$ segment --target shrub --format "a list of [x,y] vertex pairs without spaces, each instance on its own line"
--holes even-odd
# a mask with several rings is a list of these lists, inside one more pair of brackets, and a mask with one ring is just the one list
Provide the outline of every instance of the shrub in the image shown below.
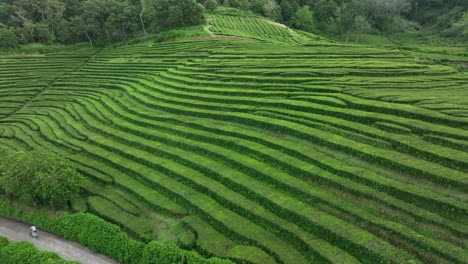
[[207,0],[205,3],[205,8],[209,11],[211,12],[215,10],[219,4],[217,0]]
[[69,214],[60,216],[51,220],[50,223],[50,231],[63,235],[66,239],[76,241],[96,252],[104,254],[113,258],[121,263],[138,263],[140,258],[140,253],[144,245],[143,243],[131,240],[123,233],[121,232],[119,227],[104,220],[94,215],[86,213],[78,213],[76,214]]
[[80,188],[81,176],[71,162],[60,156],[54,153],[49,153],[41,151],[23,152],[2,151],[2,160],[0,160],[0,189],[9,196],[22,198],[28,201],[32,201],[35,205],[47,203],[53,206],[63,205],[68,200],[79,192]]
[[18,41],[16,36],[13,30],[4,25],[5,24],[0,23],[0,48],[13,48],[17,46],[18,45]]
[[[45,263],[54,264],[67,264],[78,263],[73,261],[66,261],[62,259],[56,254],[51,252],[43,251],[38,251],[31,243],[25,242],[20,242],[16,243],[8,244],[0,248],[0,263],[5,264],[20,264],[24,263],[33,264],[41,264]],[[0,241],[3,241],[7,239],[2,238]]]
[[[126,264],[181,263],[212,264],[229,264],[233,262],[216,258],[206,259],[195,252],[181,249],[174,244],[166,242],[153,241],[147,244],[130,239],[126,234],[122,232],[118,226],[108,222],[97,216],[89,213],[84,213],[66,214],[50,218],[45,217],[45,214],[35,213],[31,213],[25,214],[16,208],[12,206],[4,199],[0,199],[0,215],[4,216],[13,217],[36,224],[40,228],[52,232],[69,240],[75,241],[88,248],[98,253],[106,255],[121,263]],[[0,247],[1,249],[2,240],[0,240]],[[5,263],[0,258],[0,263]]]
[[4,237],[0,237],[0,250],[4,247],[8,245],[9,243],[8,239]]

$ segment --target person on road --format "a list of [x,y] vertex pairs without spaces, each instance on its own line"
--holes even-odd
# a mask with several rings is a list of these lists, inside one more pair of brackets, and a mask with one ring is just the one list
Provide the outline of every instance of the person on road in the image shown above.
[[34,237],[37,235],[37,229],[35,225],[34,225],[30,227],[30,235]]

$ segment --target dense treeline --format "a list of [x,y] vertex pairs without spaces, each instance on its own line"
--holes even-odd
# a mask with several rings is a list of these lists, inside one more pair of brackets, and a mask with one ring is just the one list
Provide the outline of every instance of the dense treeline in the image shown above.
[[247,11],[251,11],[296,28],[308,31],[317,31],[341,35],[348,39],[351,34],[357,37],[362,33],[391,33],[409,30],[415,30],[427,25],[437,25],[443,35],[451,37],[468,37],[468,1],[463,0],[297,0],[0,0],[0,47],[13,47],[19,44],[36,43],[71,43],[87,41],[91,44],[120,41],[136,35],[159,32],[168,29],[201,24],[204,20],[204,10],[212,11],[219,5],[238,8]]
[[165,29],[200,24],[203,20],[203,7],[194,0],[0,0],[0,46],[12,47],[18,44],[35,43],[71,43],[83,41],[88,41],[92,44],[97,43],[119,41],[124,40],[137,33],[157,32]]

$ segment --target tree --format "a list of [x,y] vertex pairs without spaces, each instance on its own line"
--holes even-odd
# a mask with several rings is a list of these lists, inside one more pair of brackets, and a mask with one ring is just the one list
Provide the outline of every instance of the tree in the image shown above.
[[34,1],[30,0],[15,0],[13,6],[14,13],[11,19],[13,24],[17,26],[27,27],[30,34],[30,38],[32,42],[45,42],[47,43],[55,40],[55,32],[63,20],[63,16],[65,9],[65,5],[62,1],[56,0],[38,0]]
[[[36,163],[34,164],[36,173],[32,183],[35,196],[40,198],[40,200],[45,203],[49,203],[52,207],[63,204],[80,191],[81,176],[71,162],[64,158],[56,154],[52,153],[38,152],[36,158]],[[40,160],[37,159],[39,156]]]
[[281,13],[281,7],[273,0],[268,0],[263,6],[263,11],[264,15],[276,21],[281,22],[283,21]]
[[204,8],[201,4],[198,3],[194,0],[151,0],[151,6],[155,12],[151,22],[151,27],[153,31],[163,30],[164,29],[180,27],[197,25],[203,22],[204,18],[203,16]]
[[226,7],[231,7],[230,1],[228,0],[224,0],[223,2],[223,6]]
[[404,23],[402,16],[410,12],[412,6],[409,0],[374,0],[372,7],[372,16],[368,17],[373,20],[374,26],[382,31],[391,33],[405,30],[411,23]]
[[217,0],[207,0],[204,5],[207,10],[211,12],[215,10],[219,4]]
[[250,7],[250,5],[249,0],[237,0],[238,2],[238,8],[240,8],[242,10],[248,11]]
[[318,0],[314,7],[314,13],[316,17],[316,18],[320,24],[324,25],[331,22],[332,21],[338,16],[338,6],[335,1],[331,0]]
[[140,5],[140,8],[139,17],[142,28],[143,31],[145,35],[147,34],[146,27],[145,29],[145,24],[143,18],[144,14],[146,10],[146,0],[141,0],[139,1]]
[[106,8],[107,16],[104,23],[105,27],[109,32],[111,37],[111,41],[121,41],[127,39],[127,38],[131,32],[135,32],[139,27],[139,22],[137,18],[138,8],[134,5],[129,4],[129,2],[111,1],[107,1]]
[[350,34],[355,31],[355,19],[358,15],[366,18],[372,16],[373,0],[354,0],[350,2],[343,4],[340,9],[340,15],[338,19],[339,27],[342,35],[345,35],[346,41],[347,43],[349,40]]
[[267,2],[267,0],[250,0],[250,2],[249,9],[253,12],[259,14],[264,15],[264,6]]
[[79,193],[82,176],[77,172],[75,167],[65,158],[56,154],[42,151],[32,151],[28,152],[22,151],[17,152],[11,151],[1,150],[2,159],[0,161],[0,190],[7,195],[11,197],[21,198],[26,201],[32,201],[33,205],[44,204],[48,204],[54,207],[64,205],[70,198]]
[[282,0],[280,4],[280,5],[282,12],[282,16],[284,21],[290,22],[290,21],[299,8],[300,7],[298,1],[296,0]]
[[353,26],[354,32],[356,35],[356,43],[358,42],[360,34],[368,32],[371,28],[371,26],[370,24],[365,17],[361,16],[356,16],[354,20]]
[[299,29],[307,31],[309,31],[313,30],[314,20],[313,13],[310,11],[309,6],[306,5],[298,9],[296,13],[294,15],[291,20],[292,21],[292,25]]
[[464,12],[458,20],[449,28],[441,32],[443,36],[452,37],[461,37],[467,39],[468,39],[468,12]]
[[[204,19],[203,14],[205,8],[194,0],[0,0],[0,22],[7,27],[1,29],[4,46],[14,46],[11,31],[15,34],[18,44],[35,43],[51,43],[55,42],[68,43],[87,40],[91,44],[119,41],[127,39],[140,31],[144,34],[177,27],[190,26],[202,23]],[[206,3],[210,8],[214,8],[215,0],[201,1]],[[232,0],[241,3],[248,3],[248,0]]]
[[14,32],[12,29],[8,28],[4,24],[0,23],[0,48],[13,48],[17,46],[18,45],[18,41]]
[[77,35],[79,35],[84,34],[87,38],[91,46],[93,46],[93,41],[90,35],[90,33],[92,30],[92,25],[87,24],[80,16],[75,16],[71,18],[70,17],[71,28],[72,32],[73,32]]
[[31,197],[33,191],[31,182],[34,180],[34,168],[32,158],[27,152],[15,152],[0,149],[0,154],[2,158],[0,161],[0,190],[8,196],[21,198],[22,197]]
[[0,23],[2,23],[6,25],[9,25],[14,26],[9,23],[11,23],[11,17],[14,16],[15,10],[14,5],[8,3],[4,3],[0,1]]

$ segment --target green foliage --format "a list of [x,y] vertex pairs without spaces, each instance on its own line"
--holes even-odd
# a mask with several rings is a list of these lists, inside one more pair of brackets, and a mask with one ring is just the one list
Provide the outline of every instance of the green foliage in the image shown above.
[[[160,32],[168,29],[199,25],[204,22],[204,8],[213,13],[220,3],[225,7],[232,7],[240,10],[252,12],[303,30],[318,30],[327,33],[347,35],[357,33],[353,31],[357,15],[364,18],[372,28],[380,33],[389,33],[409,31],[419,27],[414,21],[421,21],[425,23],[438,20],[444,36],[465,36],[464,31],[465,26],[463,18],[454,22],[454,17],[459,18],[468,7],[456,1],[443,2],[433,1],[427,4],[417,0],[352,0],[348,1],[336,0],[301,1],[297,0],[222,0],[152,0],[41,0],[39,4],[32,0],[11,1],[3,0],[0,6],[0,29],[0,48],[12,48],[19,44],[38,43],[73,43],[85,41],[92,45],[113,42],[119,42],[143,34]],[[310,13],[314,14],[312,20],[304,6],[309,6]],[[443,13],[434,12],[434,9],[441,9]]]
[[34,204],[49,204],[53,206],[63,206],[71,198],[78,193],[80,189],[81,175],[77,172],[75,167],[69,161],[54,153],[48,153],[43,151],[19,152],[13,152],[4,150],[2,159],[0,161],[0,187],[2,191],[8,195],[28,200],[32,200]]
[[336,2],[332,0],[320,0],[314,5],[314,9],[315,17],[322,27],[327,27],[324,25],[328,24],[333,23],[336,18],[338,17],[339,11],[338,6]]
[[442,36],[455,37],[460,37],[468,40],[468,11],[463,13],[462,13],[459,19],[449,28],[441,32]]
[[[182,250],[172,243],[154,241],[147,244],[130,239],[126,234],[121,231],[119,227],[106,221],[99,217],[92,214],[86,213],[65,214],[50,218],[38,213],[24,214],[5,200],[0,199],[0,215],[3,216],[13,217],[35,223],[40,228],[56,234],[65,238],[65,239],[75,241],[88,248],[98,253],[106,255],[123,264],[137,264],[146,263],[150,264],[169,263],[178,263],[180,262],[163,262],[170,260],[186,260],[180,263],[197,264],[209,263],[229,264],[233,262],[216,258],[206,259],[192,251]],[[7,255],[11,255],[15,261],[19,258],[29,256],[23,252],[16,254],[9,254],[20,251],[15,248],[20,247],[30,251],[29,246],[22,243],[18,246],[11,247],[7,246],[8,250],[2,250],[2,245],[6,242],[0,242],[0,260],[7,259]],[[8,264],[27,263],[27,262],[0,262]],[[40,264],[45,262],[33,262]]]
[[282,0],[280,6],[282,10],[282,14],[284,22],[285,21],[290,21],[293,17],[295,13],[296,13],[300,6],[298,1],[294,0]]
[[361,16],[357,16],[354,18],[353,25],[353,31],[355,32],[356,36],[356,42],[358,42],[360,33],[361,34],[362,33],[370,32],[369,31],[371,28],[371,26],[369,22],[367,21],[365,17]]
[[104,254],[113,258],[121,263],[139,263],[141,251],[144,246],[142,243],[129,239],[125,234],[121,232],[119,227],[109,223],[94,215],[85,213],[77,213],[56,217],[46,224],[46,229],[54,233],[61,235],[66,239],[76,241],[94,251]]
[[0,236],[0,250],[9,244],[9,242],[7,238]]
[[146,245],[143,251],[142,258],[140,264],[156,264],[154,263],[162,264],[185,263],[190,263],[223,264],[227,264],[231,262],[223,260],[216,258],[212,258],[207,260],[202,257],[196,253],[192,251],[188,251],[182,250],[175,246],[174,244],[166,242],[152,241]]
[[86,41],[93,45],[97,43],[113,42],[125,40],[132,36],[138,35],[142,31],[146,34],[146,29],[153,32],[179,27],[198,25],[203,22],[203,7],[194,0],[183,0],[179,1],[171,0],[88,0],[83,1],[69,0],[42,0],[38,2],[30,0],[8,1],[0,1],[0,14],[4,14],[0,22],[7,26],[0,26],[0,47],[13,47],[18,44],[39,43],[70,43]]
[[208,32],[204,30],[203,26],[195,26],[193,27],[188,27],[177,29],[166,30],[156,34],[152,34],[142,37],[135,38],[123,43],[114,44],[115,48],[116,47],[124,45],[141,43],[150,42],[160,43],[169,41],[173,41],[181,39],[187,39],[201,37],[206,37],[210,36]]
[[25,242],[20,242],[9,244],[6,238],[0,237],[0,262],[3,264],[42,264],[46,263],[55,264],[76,264],[79,262],[70,261],[66,261],[62,259],[56,254],[51,252],[43,251],[38,251],[31,243]]
[[202,5],[197,3],[195,0],[154,0],[150,1],[151,8],[152,6],[156,15],[150,20],[150,24],[153,29],[157,30],[173,28],[191,26],[197,25],[203,22],[203,11],[204,9]]
[[[246,17],[242,17],[240,14],[235,16],[227,15],[216,15],[210,16],[211,31],[216,34],[250,38],[255,39],[264,40],[273,42],[299,43],[303,41],[307,41],[308,40],[292,30],[284,26],[256,16]],[[221,9],[220,12],[224,12]]]
[[109,219],[122,226],[126,227],[126,231],[135,236],[145,241],[150,240],[150,237],[145,233],[153,228],[153,224],[142,219],[137,216],[122,210],[110,201],[103,198],[96,196],[88,198],[87,200],[89,211],[105,219]]
[[296,28],[307,31],[312,31],[314,27],[314,19],[313,14],[309,8],[309,6],[304,6],[300,8],[299,8],[294,15],[291,20],[292,23]]
[[212,12],[217,8],[219,4],[217,0],[207,0],[204,5],[207,10],[211,12]]
[[11,28],[7,28],[5,25],[0,23],[0,49],[3,48],[13,48],[17,46],[18,45],[18,41],[14,32]]

